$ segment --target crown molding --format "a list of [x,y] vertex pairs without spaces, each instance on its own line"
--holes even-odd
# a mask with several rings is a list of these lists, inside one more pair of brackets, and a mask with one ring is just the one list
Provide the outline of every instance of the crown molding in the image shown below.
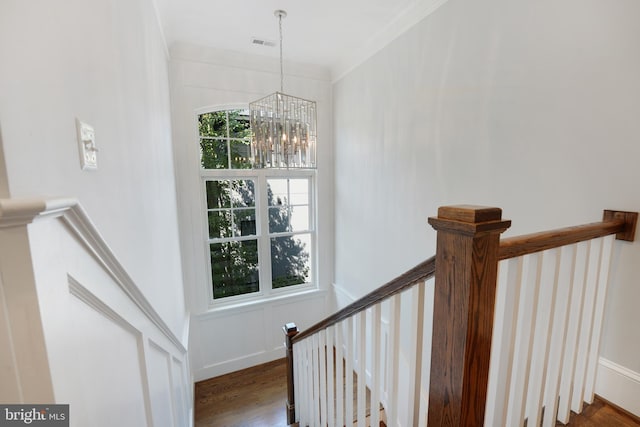
[[449,0],[418,0],[408,7],[394,19],[372,36],[365,45],[343,56],[331,66],[332,83],[335,83],[347,75],[356,68],[411,28],[430,15],[447,2]]

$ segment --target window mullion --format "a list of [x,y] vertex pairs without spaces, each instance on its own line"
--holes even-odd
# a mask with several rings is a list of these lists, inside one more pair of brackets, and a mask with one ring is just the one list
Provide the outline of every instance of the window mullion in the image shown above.
[[232,169],[231,157],[230,134],[229,115],[229,111],[226,111],[226,138],[225,142],[227,147],[228,165],[228,169]]
[[260,171],[257,178],[258,182],[257,189],[258,196],[257,200],[258,204],[257,208],[259,213],[257,216],[259,220],[259,264],[261,291],[266,295],[270,294],[272,289],[271,282],[272,278],[271,265],[271,253],[269,231],[268,196],[266,176],[263,171]]

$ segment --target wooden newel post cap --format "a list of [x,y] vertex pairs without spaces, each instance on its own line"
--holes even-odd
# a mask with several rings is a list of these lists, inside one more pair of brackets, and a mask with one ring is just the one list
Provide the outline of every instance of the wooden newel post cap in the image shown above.
[[446,206],[438,208],[438,217],[428,217],[428,222],[435,229],[439,231],[449,231],[458,234],[475,235],[493,232],[502,232],[511,226],[511,220],[502,220],[502,212],[501,208],[470,205],[455,205],[453,206]]
[[294,336],[299,332],[297,327],[295,323],[287,323],[283,326],[283,330],[286,336]]

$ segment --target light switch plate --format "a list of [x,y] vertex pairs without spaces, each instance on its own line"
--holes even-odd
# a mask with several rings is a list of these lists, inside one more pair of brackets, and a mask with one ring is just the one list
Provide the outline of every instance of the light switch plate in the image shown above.
[[76,123],[78,143],[81,167],[84,170],[97,170],[97,149],[95,143],[95,132],[93,127],[83,122],[76,118]]

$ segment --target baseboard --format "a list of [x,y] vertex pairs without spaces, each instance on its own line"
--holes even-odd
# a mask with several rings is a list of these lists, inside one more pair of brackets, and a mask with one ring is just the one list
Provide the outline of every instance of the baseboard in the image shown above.
[[640,396],[640,374],[625,367],[617,364],[607,359],[600,357],[596,381],[595,393],[606,400],[636,416],[640,416],[640,401],[637,396]]
[[247,368],[282,358],[285,356],[285,349],[283,347],[267,351],[251,354],[240,358],[229,360],[206,366],[195,371],[193,376],[196,383],[201,381]]

